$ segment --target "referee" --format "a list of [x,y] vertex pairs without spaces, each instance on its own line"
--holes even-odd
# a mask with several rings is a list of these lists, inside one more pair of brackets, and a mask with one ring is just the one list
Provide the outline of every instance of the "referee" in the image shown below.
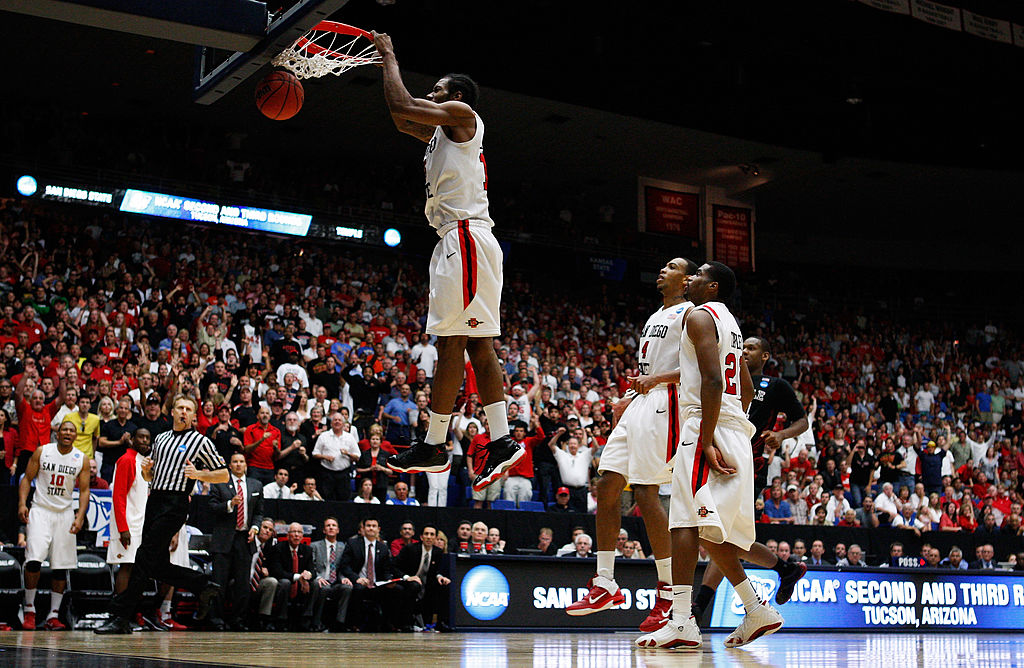
[[211,483],[228,482],[229,474],[224,461],[210,440],[194,429],[198,406],[190,397],[180,396],[175,399],[172,411],[173,427],[171,431],[161,433],[154,439],[150,458],[142,463],[142,475],[150,484],[150,493],[146,507],[142,539],[127,588],[112,599],[109,609],[110,619],[94,631],[99,634],[130,634],[132,629],[130,621],[149,581],[155,579],[177,588],[182,588],[198,594],[199,603],[195,618],[201,620],[206,617],[213,599],[219,596],[220,588],[200,572],[170,563],[169,544],[188,517],[189,495],[195,480]]

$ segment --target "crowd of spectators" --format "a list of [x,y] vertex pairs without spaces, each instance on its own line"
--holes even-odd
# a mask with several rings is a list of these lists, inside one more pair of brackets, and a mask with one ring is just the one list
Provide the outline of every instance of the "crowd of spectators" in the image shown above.
[[[178,226],[66,205],[7,200],[0,211],[0,428],[5,469],[16,482],[32,453],[66,417],[81,427],[76,446],[92,460],[93,485],[105,487],[138,426],[156,435],[170,428],[167,403],[178,394],[193,396],[201,406],[197,427],[209,436],[224,457],[243,453],[248,476],[261,481],[266,498],[375,504],[485,507],[534,503],[550,512],[595,512],[593,480],[612,421],[612,406],[629,386],[628,375],[636,367],[637,331],[657,299],[638,299],[636,286],[587,287],[574,297],[572,318],[565,316],[566,295],[552,293],[528,268],[507,280],[502,303],[503,335],[494,342],[503,370],[513,437],[526,445],[527,456],[491,487],[465,498],[480,447],[489,440],[471,366],[451,423],[451,472],[413,476],[393,474],[386,460],[425,432],[437,351],[423,331],[426,309],[423,267],[399,254],[353,253],[339,247],[293,246],[268,237]],[[777,301],[763,285],[750,284],[739,312],[745,332],[768,338],[775,354],[764,372],[788,378],[812,419],[807,433],[765,453],[771,486],[757,502],[757,518],[763,523],[900,528],[919,536],[932,531],[969,533],[978,537],[1021,536],[1024,489],[1021,409],[1024,402],[1024,349],[1014,331],[996,325],[929,323],[806,303]],[[451,543],[438,531],[441,549],[501,551],[486,526],[459,526]],[[567,553],[585,557],[594,546],[586,535],[574,537]],[[618,549],[627,557],[643,553],[638,541]],[[929,548],[920,555],[926,564],[943,560]],[[982,554],[956,563],[994,563]],[[860,560],[852,546],[836,560]],[[638,513],[626,494],[623,514]]]

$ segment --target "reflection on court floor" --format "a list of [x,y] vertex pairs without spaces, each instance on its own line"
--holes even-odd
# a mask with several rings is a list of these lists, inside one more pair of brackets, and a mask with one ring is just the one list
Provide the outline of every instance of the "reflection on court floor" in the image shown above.
[[385,657],[414,658],[417,665],[460,666],[467,668],[724,668],[734,666],[766,666],[810,668],[878,667],[911,668],[983,667],[994,668],[1024,666],[1024,634],[949,634],[779,633],[740,649],[726,650],[722,644],[726,634],[705,634],[703,650],[674,652],[636,649],[632,643],[637,634],[583,633],[544,634],[534,633],[375,634],[304,635],[300,634],[142,633],[131,636],[97,636],[91,633],[0,632],[0,665],[21,668],[96,668],[113,665],[131,668],[170,668],[174,666],[261,666],[277,668],[306,668],[323,665],[373,665]]

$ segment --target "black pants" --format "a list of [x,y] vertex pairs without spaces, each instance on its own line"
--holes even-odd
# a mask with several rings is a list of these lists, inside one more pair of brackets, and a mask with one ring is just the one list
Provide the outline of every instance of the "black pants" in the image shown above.
[[404,581],[378,587],[368,588],[360,584],[353,584],[349,613],[350,623],[364,628],[369,620],[362,617],[365,613],[365,602],[374,602],[380,605],[384,617],[385,627],[390,626],[401,628],[411,626],[413,621],[414,603],[418,597],[421,586],[417,583]]
[[319,478],[320,479],[321,493],[325,500],[332,501],[349,501],[351,497],[351,466],[342,471],[334,471],[321,467]]
[[276,470],[272,469],[265,469],[253,467],[248,467],[247,472],[248,477],[251,477],[256,479],[264,486],[272,482],[274,483]]
[[[250,567],[252,560],[252,548],[253,544],[248,541],[249,532],[244,530],[240,531],[235,530],[227,553],[213,553],[213,570],[212,575],[214,582],[221,586],[227,596],[229,582],[233,581],[230,591],[230,600],[232,604],[231,620],[243,621],[247,613],[250,596],[252,592],[250,582]],[[217,611],[218,615],[223,617],[223,611]]]
[[539,495],[537,499],[545,504],[555,501],[555,492],[561,485],[560,475],[557,464],[549,462],[536,462],[535,467],[534,488],[538,490]]
[[420,609],[424,622],[430,624],[436,613],[438,622],[449,623],[449,585],[440,585],[435,578],[427,575],[425,587]]
[[575,512],[580,513],[587,513],[587,504],[588,486],[580,486],[578,487],[569,487],[570,495],[569,507]]
[[109,609],[111,615],[127,619],[131,618],[150,580],[156,579],[166,584],[198,594],[208,585],[209,579],[201,572],[171,564],[169,548],[172,537],[178,532],[188,518],[189,496],[183,492],[152,491],[148,499],[142,536],[129,582],[125,591],[113,597]]

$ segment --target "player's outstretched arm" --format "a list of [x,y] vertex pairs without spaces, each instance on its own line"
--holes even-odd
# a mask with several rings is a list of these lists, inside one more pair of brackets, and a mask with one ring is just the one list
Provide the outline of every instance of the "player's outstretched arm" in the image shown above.
[[[392,116],[399,130],[428,141],[436,126],[461,127],[474,127],[476,122],[473,110],[465,103],[453,100],[440,103],[421,98],[414,98],[409,92],[402,79],[390,36],[382,33],[373,33],[375,45],[383,60],[383,73],[385,98]],[[417,124],[429,130],[429,134],[424,138],[423,133],[427,131],[416,128]]]

